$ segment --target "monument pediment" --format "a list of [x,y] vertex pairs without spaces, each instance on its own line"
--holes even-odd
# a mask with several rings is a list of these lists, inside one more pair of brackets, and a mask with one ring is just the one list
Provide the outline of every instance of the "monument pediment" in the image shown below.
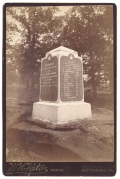
[[58,47],[46,53],[46,55],[54,53],[59,53],[57,52],[61,53],[60,52],[66,53],[65,52],[69,53],[78,54],[77,52],[73,50],[63,46],[59,46],[61,47]]

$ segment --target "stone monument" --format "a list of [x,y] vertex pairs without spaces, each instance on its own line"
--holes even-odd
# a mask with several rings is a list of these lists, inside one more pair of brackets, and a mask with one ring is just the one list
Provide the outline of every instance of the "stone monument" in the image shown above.
[[50,51],[47,53],[45,58],[42,58],[41,63],[40,87],[40,93],[39,102],[35,102],[33,105],[33,109],[32,116],[34,120],[34,117],[41,120],[46,121],[52,122],[57,124],[62,123],[66,123],[70,121],[73,121],[78,119],[89,118],[91,117],[91,105],[88,103],[84,102],[84,96],[83,75],[83,69],[82,58],[78,56],[78,53],[73,50],[67,48],[62,46]]

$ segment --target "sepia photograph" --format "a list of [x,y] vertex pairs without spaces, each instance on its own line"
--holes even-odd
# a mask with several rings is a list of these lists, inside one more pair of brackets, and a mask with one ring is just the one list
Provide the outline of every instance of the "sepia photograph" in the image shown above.
[[116,5],[108,3],[52,3],[7,3],[4,5],[3,26],[4,35],[3,44],[3,119],[3,149],[3,173],[7,176],[114,176],[116,172]]

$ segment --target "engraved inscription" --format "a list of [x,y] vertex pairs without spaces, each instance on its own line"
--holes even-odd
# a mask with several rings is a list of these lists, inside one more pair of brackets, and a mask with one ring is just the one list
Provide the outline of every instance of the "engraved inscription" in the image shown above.
[[78,101],[82,100],[83,96],[82,75],[82,63],[80,59],[78,58],[70,58],[66,56],[62,56],[60,60],[60,95],[61,101]]
[[58,82],[58,59],[55,55],[55,57],[47,58],[42,61],[41,78],[41,100],[46,101],[55,101],[57,100]]

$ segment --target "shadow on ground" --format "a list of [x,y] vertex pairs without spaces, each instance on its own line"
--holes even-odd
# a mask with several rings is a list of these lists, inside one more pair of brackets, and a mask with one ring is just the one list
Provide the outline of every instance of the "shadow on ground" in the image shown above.
[[6,158],[7,162],[112,162],[114,159],[114,119],[113,104],[112,99],[109,94],[105,96],[100,94],[98,97],[98,101],[91,101],[91,97],[90,93],[84,101],[92,103],[92,118],[79,120],[74,121],[64,125],[54,125],[49,123],[45,123],[41,121],[35,121],[31,120],[33,102],[38,101],[37,97],[36,99],[35,90],[32,98],[29,97],[33,95],[29,92],[26,98],[26,92],[22,93],[20,92],[21,96],[16,96],[12,99],[12,90],[9,97],[8,95],[7,98],[6,127],[7,128],[6,149]]

